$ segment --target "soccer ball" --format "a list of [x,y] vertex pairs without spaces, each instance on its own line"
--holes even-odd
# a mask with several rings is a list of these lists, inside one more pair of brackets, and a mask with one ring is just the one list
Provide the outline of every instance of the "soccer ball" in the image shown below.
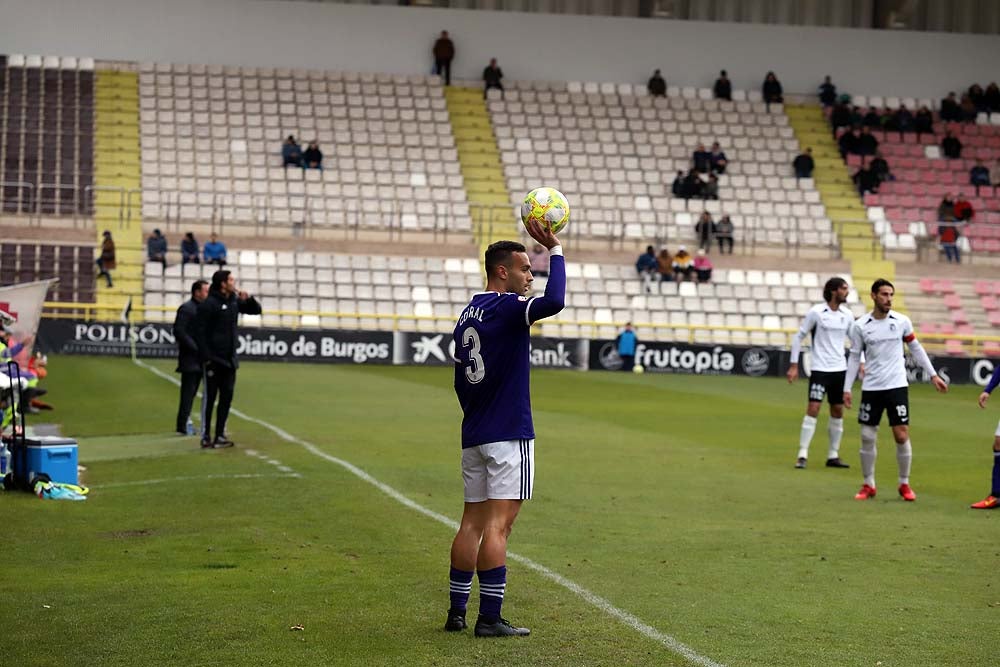
[[636,364],[635,366],[634,364],[632,371],[636,374],[643,374],[644,372],[644,367],[640,364]]
[[556,189],[548,187],[539,187],[528,193],[521,206],[521,216],[523,224],[527,227],[529,221],[534,220],[540,223],[544,227],[550,228],[554,235],[558,233],[569,223],[570,208],[565,196]]

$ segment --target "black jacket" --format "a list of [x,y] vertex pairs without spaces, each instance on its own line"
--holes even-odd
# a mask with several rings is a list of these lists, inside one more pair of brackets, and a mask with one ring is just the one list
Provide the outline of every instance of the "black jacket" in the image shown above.
[[212,290],[204,302],[198,305],[197,314],[197,335],[199,358],[202,363],[218,364],[234,370],[238,367],[237,350],[237,323],[239,314],[261,314],[262,310],[260,305],[252,296],[241,302],[235,293],[226,297],[218,290]]
[[198,308],[198,303],[191,299],[182,304],[178,309],[173,326],[173,331],[178,349],[179,360],[176,372],[201,372],[201,367],[198,350],[196,324]]

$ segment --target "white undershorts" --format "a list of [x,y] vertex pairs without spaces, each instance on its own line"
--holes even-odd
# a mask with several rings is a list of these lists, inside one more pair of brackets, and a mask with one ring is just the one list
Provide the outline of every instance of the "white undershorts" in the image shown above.
[[482,502],[488,499],[501,499],[526,500],[531,498],[534,475],[534,439],[529,440],[516,440],[488,443],[462,450],[462,473],[464,484],[464,502]]
[[1000,423],[998,423],[997,430],[996,428],[995,435],[996,437],[1000,437]]

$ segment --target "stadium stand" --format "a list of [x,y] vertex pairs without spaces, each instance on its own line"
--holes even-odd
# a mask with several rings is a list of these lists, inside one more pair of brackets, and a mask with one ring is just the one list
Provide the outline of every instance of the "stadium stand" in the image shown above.
[[[435,230],[449,220],[446,231],[470,231],[468,204],[441,84],[437,77],[377,75],[347,72],[143,63],[139,75],[141,122],[143,213],[147,219],[177,221],[344,228]],[[283,169],[279,146],[287,135],[318,141],[325,157],[323,170]]]

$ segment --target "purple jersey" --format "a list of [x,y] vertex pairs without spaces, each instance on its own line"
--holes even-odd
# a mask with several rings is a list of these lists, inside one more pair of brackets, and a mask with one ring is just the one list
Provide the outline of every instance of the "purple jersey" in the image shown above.
[[476,294],[460,315],[453,334],[455,345],[455,390],[464,414],[462,426],[462,448],[468,448],[487,443],[534,438],[529,389],[530,353],[530,323],[555,314],[562,310],[565,294],[565,266],[562,255],[551,255],[549,280],[543,297],[526,297],[511,293],[486,292]]

